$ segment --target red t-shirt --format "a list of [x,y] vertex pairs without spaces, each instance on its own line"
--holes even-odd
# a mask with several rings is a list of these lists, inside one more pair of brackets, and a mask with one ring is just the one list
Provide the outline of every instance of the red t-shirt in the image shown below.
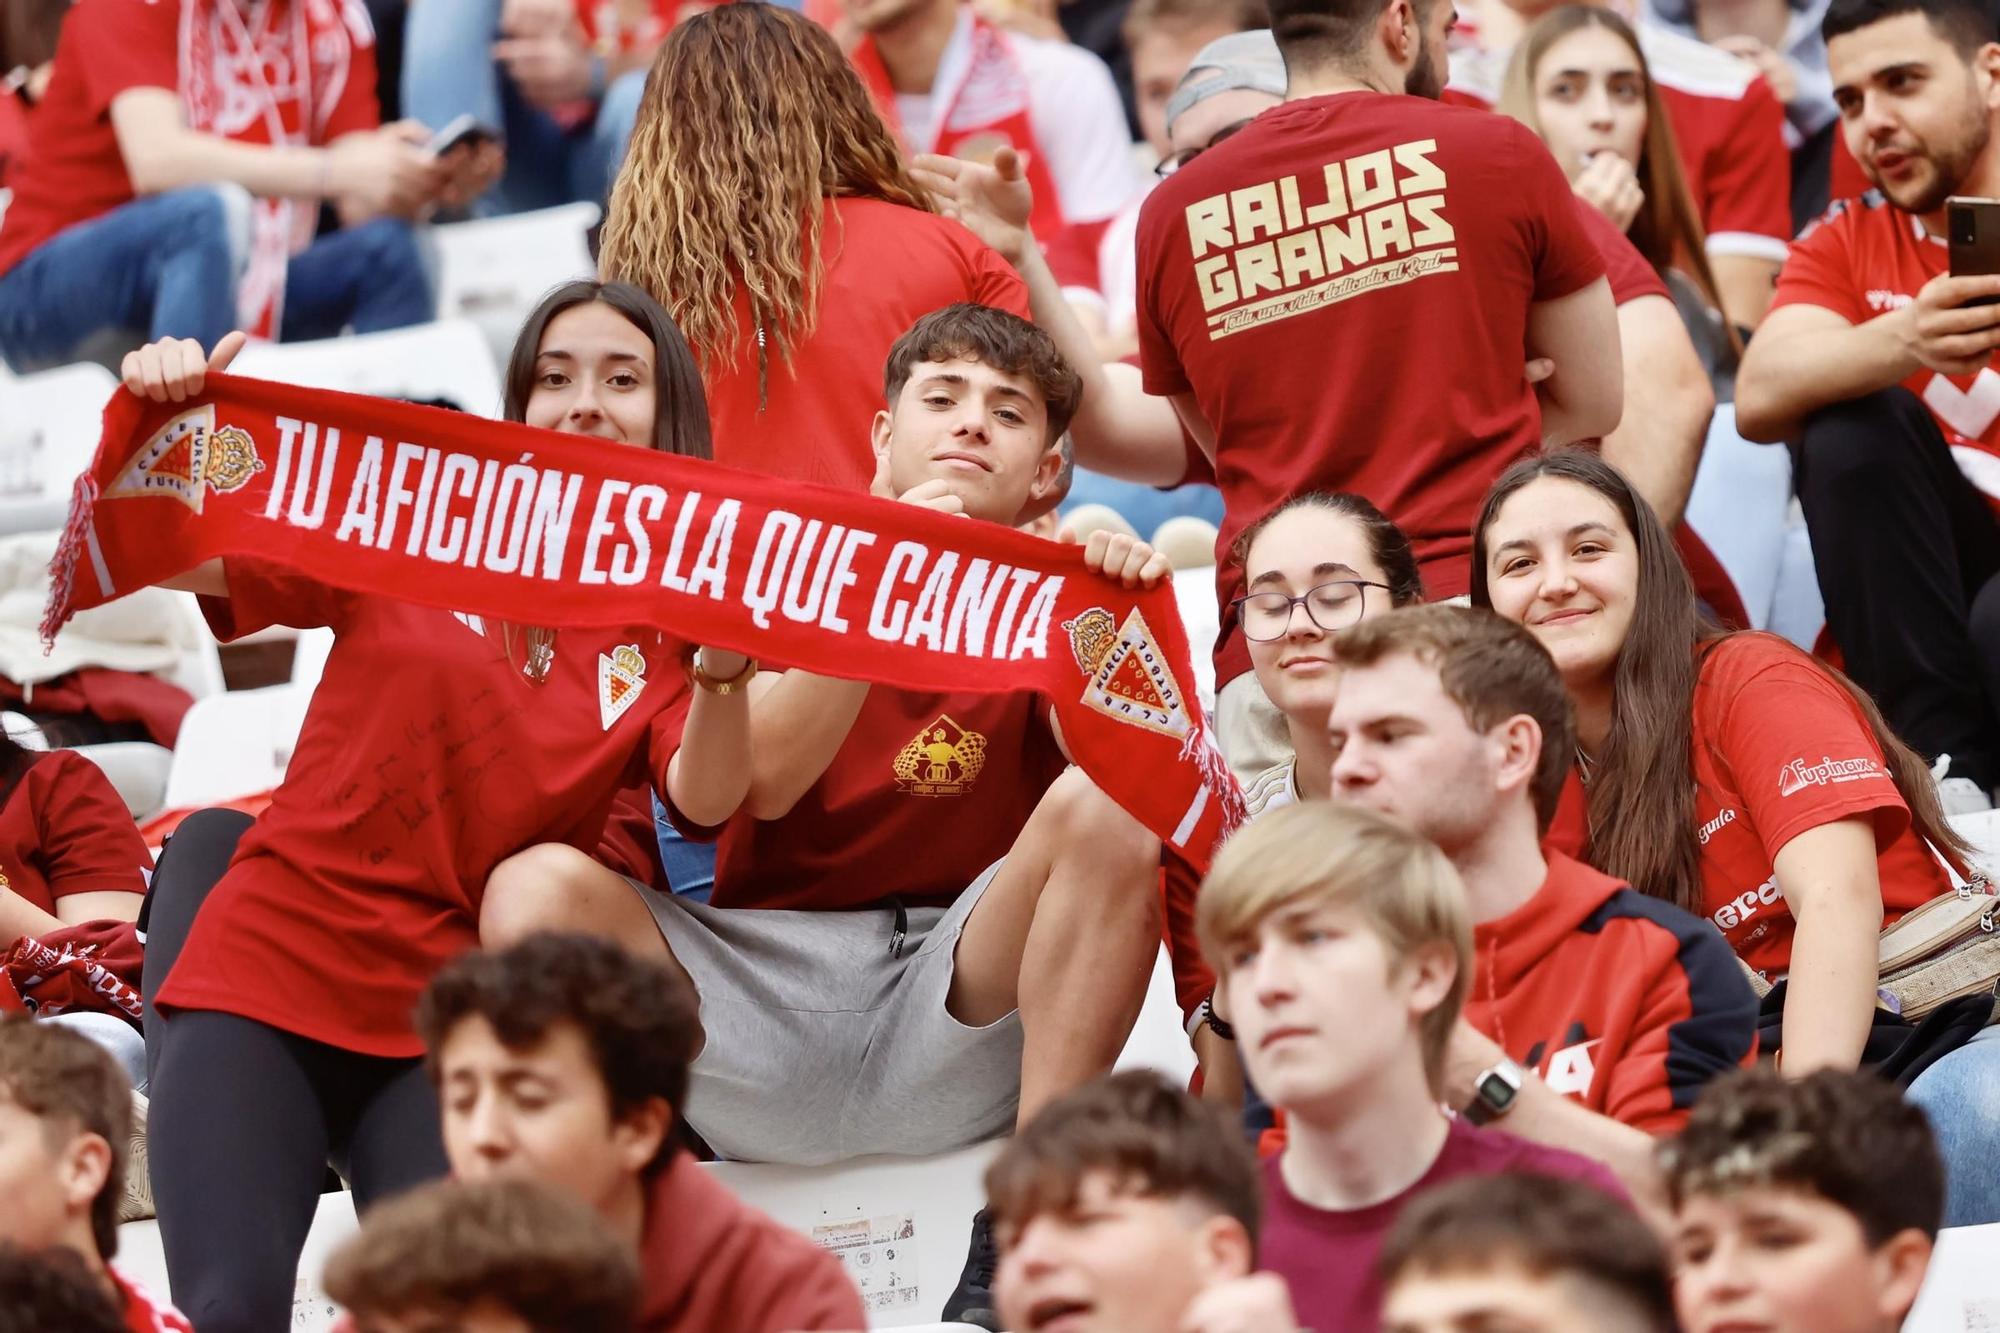
[[121,1311],[128,1333],[194,1333],[191,1323],[170,1303],[154,1295],[143,1286],[114,1267],[108,1266],[108,1271],[122,1307]]
[[639,1253],[643,1285],[638,1333],[791,1333],[795,1330],[863,1330],[869,1325],[859,1294],[837,1257],[737,1198],[688,1153],[678,1153],[649,1186]]
[[0,883],[46,913],[54,913],[58,899],[77,893],[115,891],[144,894],[152,860],[127,807],[101,769],[75,751],[55,750],[34,757],[0,805]]
[[[29,122],[30,144],[8,174],[15,198],[0,219],[0,274],[57,232],[125,205],[135,197],[110,120],[111,102],[132,88],[158,88],[185,94],[186,61],[196,58],[180,0],[78,0],[62,24],[50,86]],[[316,124],[312,143],[329,143],[346,133],[373,128],[379,121],[372,31],[357,0],[328,0],[312,6],[312,59],[302,97],[290,69],[289,0],[270,0],[270,17],[254,38],[262,77],[216,52],[214,82],[231,96],[250,98],[254,89],[276,89],[278,110],[288,128]],[[221,112],[260,126],[263,103],[252,99]]]
[[1375,1271],[1384,1238],[1405,1205],[1422,1192],[1460,1177],[1523,1173],[1583,1181],[1626,1203],[1626,1192],[1602,1165],[1567,1151],[1536,1145],[1497,1130],[1476,1128],[1460,1118],[1452,1120],[1442,1150],[1430,1169],[1406,1191],[1368,1207],[1347,1211],[1322,1210],[1297,1200],[1284,1181],[1281,1155],[1263,1162],[1264,1200],[1258,1247],[1259,1266],[1280,1275],[1288,1286],[1299,1325],[1320,1330],[1373,1330],[1379,1325],[1381,1290]]
[[559,841],[589,851],[597,846],[615,793],[655,772],[647,764],[655,724],[686,709],[679,643],[650,628],[559,632],[549,678],[538,686],[523,673],[524,632],[516,631],[511,661],[501,627],[472,617],[345,592],[247,561],[229,561],[230,598],[203,601],[216,636],[229,639],[271,624],[333,627],[337,636],[285,778],[206,902],[159,999],[168,1006],[229,1012],[359,1053],[399,1058],[422,1054],[409,1019],[422,988],[445,962],[477,944],[477,914],[487,876],[502,859],[531,845]]
[[[1911,303],[1925,282],[1949,270],[1948,248],[1942,239],[1929,236],[1920,218],[1893,206],[1877,191],[1855,199],[1838,201],[1794,243],[1779,277],[1772,309],[1803,304],[1827,309],[1856,326]],[[1963,474],[2000,510],[2000,371],[1988,366],[1971,375],[1946,376],[1921,366],[1901,383],[1924,402],[1943,433]]]
[[[1606,272],[1565,178],[1538,139],[1512,119],[1423,99],[1356,92],[1300,100],[1265,111],[1221,152],[1205,154],[1158,186],[1147,200],[1139,225],[1139,336],[1146,389],[1155,394],[1193,393],[1219,444],[1215,472],[1227,509],[1216,549],[1228,550],[1242,529],[1301,491],[1352,490],[1373,499],[1410,536],[1432,597],[1461,595],[1468,588],[1471,529],[1486,489],[1506,466],[1540,442],[1540,408],[1522,370],[1529,306],[1576,292]],[[1225,646],[1240,638],[1226,609],[1239,574],[1225,561],[1217,570]],[[1218,651],[1218,682],[1227,683],[1248,666]]]
[[[1047,701],[1031,693],[943,695],[873,687],[854,724],[823,775],[784,816],[766,821],[740,810],[720,831],[713,906],[840,910],[881,906],[894,897],[909,906],[948,906],[989,866],[1006,857],[1044,792],[1067,765],[1049,725]],[[689,825],[668,803],[674,818],[692,837],[715,837],[717,831]],[[662,753],[678,748],[678,734],[669,732]]]
[[1536,893],[1507,916],[1475,926],[1476,973],[1465,1007],[1465,1019],[1556,1091],[1595,1111],[1655,1135],[1678,1131],[1703,1087],[1716,1076],[1755,1059],[1759,1003],[1726,943],[1700,919],[1561,854],[1549,854],[1546,880]]
[[841,198],[829,201],[821,235],[825,265],[814,332],[795,348],[790,368],[770,343],[764,405],[760,408],[756,323],[740,286],[736,298],[737,325],[744,338],[734,367],[709,369],[706,379],[716,461],[771,475],[865,491],[875,473],[870,434],[874,414],[883,408],[883,369],[893,343],[923,315],[956,302],[976,302],[1028,317],[1026,287],[1013,268],[956,221],[875,199]]
[[1911,824],[1908,807],[1884,765],[1883,754],[1854,699],[1803,651],[1771,634],[1732,635],[1705,651],[1693,703],[1696,818],[1705,911],[1745,962],[1774,979],[1790,967],[1794,921],[1776,884],[1774,857],[1795,835],[1846,818],[1868,816],[1875,827],[1885,920],[1891,921],[1949,888],[1944,871]]

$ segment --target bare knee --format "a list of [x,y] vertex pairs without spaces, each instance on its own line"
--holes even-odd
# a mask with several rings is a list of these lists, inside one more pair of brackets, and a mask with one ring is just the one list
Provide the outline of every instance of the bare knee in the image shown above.
[[1161,840],[1105,793],[1079,768],[1072,767],[1060,776],[1043,797],[1038,813],[1051,814],[1056,857],[1087,862],[1096,872],[1090,877],[1097,892],[1129,889],[1157,908]]
[[579,849],[563,844],[534,845],[502,861],[489,875],[479,913],[481,943],[488,948],[506,948],[537,931],[579,927],[578,908],[599,878],[608,871]]

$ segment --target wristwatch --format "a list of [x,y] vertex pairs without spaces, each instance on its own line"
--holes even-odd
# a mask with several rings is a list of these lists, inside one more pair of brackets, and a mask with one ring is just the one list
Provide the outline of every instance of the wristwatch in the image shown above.
[[1503,1056],[1497,1063],[1480,1074],[1474,1082],[1474,1096],[1461,1112],[1465,1119],[1477,1126],[1489,1124],[1505,1115],[1517,1101],[1528,1072],[1517,1062]]
[[702,659],[703,648],[696,647],[691,649],[684,660],[684,670],[689,682],[701,689],[716,695],[729,695],[744,690],[759,671],[759,662],[753,658],[746,658],[746,666],[733,678],[717,678],[706,671]]

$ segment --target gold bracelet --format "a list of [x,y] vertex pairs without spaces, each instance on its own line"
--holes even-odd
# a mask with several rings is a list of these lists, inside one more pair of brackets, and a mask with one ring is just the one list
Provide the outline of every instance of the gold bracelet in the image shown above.
[[719,679],[709,674],[699,663],[700,648],[691,646],[684,656],[683,664],[686,677],[691,684],[715,695],[724,696],[743,691],[759,671],[759,662],[753,658],[747,658],[744,668],[733,678]]

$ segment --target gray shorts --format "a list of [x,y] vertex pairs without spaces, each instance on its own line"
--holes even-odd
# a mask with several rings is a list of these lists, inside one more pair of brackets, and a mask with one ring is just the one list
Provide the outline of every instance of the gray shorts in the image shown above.
[[816,1165],[872,1154],[929,1155],[982,1141],[1012,1130],[1018,1103],[1022,1039],[1018,1012],[978,1029],[959,1023],[946,1009],[956,946],[965,922],[1002,863],[994,863],[948,908],[909,908],[901,950],[891,953],[897,914],[891,909],[829,912],[716,908],[635,885],[698,991],[707,1044],[691,1068],[684,1117],[719,1154],[733,1160]]

